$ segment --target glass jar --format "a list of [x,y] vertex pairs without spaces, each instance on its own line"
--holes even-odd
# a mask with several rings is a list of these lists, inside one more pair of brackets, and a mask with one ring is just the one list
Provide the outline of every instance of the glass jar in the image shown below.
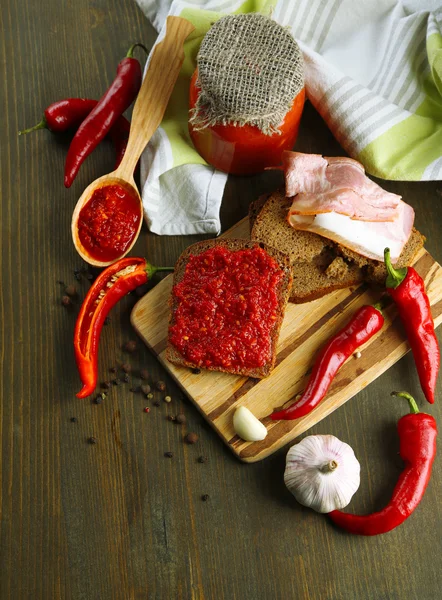
[[[196,130],[189,121],[189,133],[195,148],[206,161],[216,168],[227,173],[244,175],[258,173],[269,167],[281,166],[282,154],[285,150],[291,150],[296,142],[305,99],[305,90],[304,86],[294,99],[291,108],[287,113],[280,128],[280,132],[269,135],[262,133],[259,128],[251,125],[233,125],[233,124],[209,126]],[[191,79],[189,99],[190,110],[195,108],[200,90],[197,84],[198,72],[196,68]]]

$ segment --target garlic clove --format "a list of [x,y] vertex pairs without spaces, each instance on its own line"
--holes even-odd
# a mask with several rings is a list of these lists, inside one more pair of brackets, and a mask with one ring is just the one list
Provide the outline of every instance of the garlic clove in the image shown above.
[[287,455],[284,479],[286,485],[290,492],[294,495],[298,502],[320,513],[327,513],[337,509],[341,509],[348,505],[353,495],[360,486],[360,465],[351,447],[334,436],[330,435],[317,435],[315,436],[308,436],[290,449]]
[[252,414],[250,410],[243,406],[239,406],[236,410],[233,417],[233,424],[236,434],[245,441],[262,441],[267,435],[267,428]]

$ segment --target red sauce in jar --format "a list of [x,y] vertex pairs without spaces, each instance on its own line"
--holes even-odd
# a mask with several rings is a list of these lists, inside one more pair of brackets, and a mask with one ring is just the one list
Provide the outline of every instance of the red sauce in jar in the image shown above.
[[94,259],[105,262],[116,260],[126,252],[138,230],[141,218],[139,199],[120,185],[110,185],[96,189],[88,203],[81,209],[78,222],[78,233],[80,241],[87,253]]
[[198,255],[190,256],[183,278],[173,289],[173,295],[178,304],[174,317],[174,322],[169,329],[169,340],[185,359],[202,367],[228,368],[234,372],[246,368],[260,368],[272,357],[272,337],[278,310],[278,284],[283,277],[283,272],[275,260],[259,247],[232,251],[218,245]]
[[[224,172],[234,174],[252,174],[261,172],[269,167],[280,166],[282,159],[282,153],[286,150],[291,150],[296,142],[305,100],[305,88],[303,88],[294,99],[291,107],[285,116],[284,121],[280,127],[280,132],[272,135],[267,135],[261,132],[259,128],[251,125],[235,125],[231,124],[208,126],[201,129],[195,129],[189,121],[189,134],[198,153],[211,165]],[[201,90],[197,84],[198,72],[196,69],[190,82],[189,109],[194,109]]]

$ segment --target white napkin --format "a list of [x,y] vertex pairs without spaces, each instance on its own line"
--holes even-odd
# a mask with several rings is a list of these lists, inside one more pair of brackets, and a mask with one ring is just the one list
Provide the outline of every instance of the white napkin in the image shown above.
[[365,0],[359,3],[352,0],[224,0],[136,0],[155,28],[161,32],[168,14],[183,16],[195,24],[196,30],[185,43],[186,59],[180,78],[186,85],[177,86],[165,117],[141,159],[141,175],[145,213],[151,232],[168,235],[206,233],[220,233],[219,211],[227,176],[206,164],[193,149],[187,130],[187,102],[188,80],[194,67],[199,43],[212,22],[224,14],[235,12],[260,12],[289,27],[304,52],[307,95],[344,149],[354,158],[363,163],[368,173],[386,179],[409,180],[433,180],[442,178],[442,0]]

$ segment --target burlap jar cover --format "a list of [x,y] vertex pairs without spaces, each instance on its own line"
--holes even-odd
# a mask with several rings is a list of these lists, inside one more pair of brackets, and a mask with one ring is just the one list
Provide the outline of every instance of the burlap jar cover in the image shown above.
[[298,45],[288,30],[269,18],[258,13],[225,16],[217,21],[204,37],[197,57],[198,77],[198,84],[201,89],[196,105],[190,116],[190,122],[196,130],[221,124],[246,125],[254,125],[267,135],[278,133],[285,116],[291,107],[294,99],[304,87],[303,66],[302,55]]

